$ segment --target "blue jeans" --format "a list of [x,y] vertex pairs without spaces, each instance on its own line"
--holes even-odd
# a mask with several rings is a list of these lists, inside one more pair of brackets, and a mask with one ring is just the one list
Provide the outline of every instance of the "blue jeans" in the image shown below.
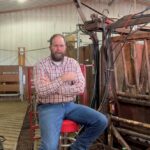
[[39,122],[41,134],[41,142],[40,149],[38,150],[58,150],[59,137],[60,135],[61,126],[63,119],[69,119],[74,121],[82,125],[84,125],[85,129],[77,138],[75,142],[71,145],[71,150],[88,150],[89,147],[92,143],[94,141],[101,135],[107,126],[108,122],[107,118],[101,113],[95,110],[83,105],[77,104],[73,102],[67,102],[69,103],[51,104],[46,104],[38,106]]

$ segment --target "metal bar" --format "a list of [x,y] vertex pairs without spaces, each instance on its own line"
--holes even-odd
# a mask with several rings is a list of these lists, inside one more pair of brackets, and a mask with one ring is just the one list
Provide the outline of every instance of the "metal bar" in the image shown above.
[[139,93],[140,89],[139,82],[139,77],[137,63],[137,61],[138,57],[137,59],[136,45],[135,40],[133,43],[133,58],[131,59],[133,59],[134,73],[135,77],[136,87]]
[[[139,40],[150,39],[150,33],[140,33],[136,34],[132,34],[129,36],[128,36],[127,40]],[[112,42],[117,42],[122,41],[122,43],[127,35],[124,36],[123,34],[122,36],[118,36],[112,37]]]
[[[139,81],[140,79],[140,94],[141,92],[143,96],[146,96],[144,95],[149,96],[147,95],[146,94],[148,90],[147,88],[148,88],[146,84],[147,82],[145,84],[146,79],[147,81],[147,76],[146,78],[147,74],[146,71],[147,73],[146,63],[146,59],[144,58],[146,58],[144,50],[144,46],[143,44],[143,48],[141,52],[142,59],[141,62],[140,76]],[[147,100],[150,100],[150,96],[149,99]],[[144,45],[144,42],[143,43]]]
[[127,150],[131,150],[131,149],[124,139],[122,137],[115,127],[112,125],[112,130],[114,135],[117,139],[120,144],[124,147],[126,147]]
[[145,48],[145,49],[146,63],[148,76],[148,82],[149,94],[150,96],[150,64],[149,59],[148,46],[147,40],[144,40]]
[[134,88],[134,85],[131,85],[128,80],[127,69],[125,56],[124,49],[125,51],[124,46],[122,47],[121,45],[122,49],[121,51],[122,53],[123,64],[124,68],[125,78],[126,89],[127,87]]
[[150,100],[150,96],[146,95],[142,95],[138,94],[135,95],[123,92],[118,91],[117,94],[118,96],[122,96],[132,98],[143,99]]
[[143,14],[139,16],[131,15],[125,16],[120,19],[114,23],[113,23],[109,26],[107,27],[112,30],[117,28],[121,28],[127,26],[125,27],[130,26],[141,24],[149,23],[150,21],[150,14]]
[[137,137],[145,139],[150,141],[150,136],[148,135],[143,134],[135,132],[135,131],[130,130],[116,127],[118,131],[122,133],[131,135]]
[[[115,89],[118,91],[119,90],[118,83],[117,68],[116,63],[114,63],[114,70],[115,84]],[[112,51],[113,55],[113,63],[116,57],[116,51]],[[114,46],[115,46],[115,45],[114,44]]]
[[137,99],[139,100],[136,99],[124,97],[119,97],[121,96],[117,97],[118,101],[121,102],[130,104],[134,104],[147,107],[150,107],[150,102],[143,100]]
[[112,132],[112,127],[111,129],[112,125],[112,121],[110,119],[110,114],[108,117],[110,123],[108,124],[110,124],[108,128],[108,137],[107,135],[108,139],[108,146],[112,147],[113,145],[113,136],[111,130]]
[[80,0],[73,0],[79,13],[82,20],[84,23],[86,20],[86,18],[81,8],[81,4]]
[[[80,34],[81,33],[77,32],[77,61],[80,62]],[[79,26],[77,24],[77,30],[79,30]]]
[[95,12],[106,18],[107,18],[107,16],[103,14],[98,11],[87,5],[82,2],[81,3],[81,4]]
[[127,69],[125,57],[124,50],[124,46],[121,51],[122,55],[123,64],[124,70],[124,74],[125,80],[126,88],[130,87],[129,81],[128,80]]
[[137,126],[146,128],[150,129],[150,124],[140,122],[127,119],[122,118],[115,116],[111,116],[111,118],[112,120],[121,122],[126,123],[128,124]]

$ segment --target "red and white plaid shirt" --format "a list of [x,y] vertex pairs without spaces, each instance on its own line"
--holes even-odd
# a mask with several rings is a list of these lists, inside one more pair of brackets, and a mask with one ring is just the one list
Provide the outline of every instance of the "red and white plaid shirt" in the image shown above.
[[[82,73],[79,65],[77,61],[72,58],[67,57],[65,56],[63,61],[61,63],[57,64],[53,62],[50,56],[41,61],[37,64],[35,65],[34,70],[34,82],[37,95],[37,103],[57,103],[74,101],[77,95],[84,92],[85,84],[85,80]],[[75,72],[77,75],[75,81],[72,82],[68,81],[63,82],[60,77],[66,72]]]

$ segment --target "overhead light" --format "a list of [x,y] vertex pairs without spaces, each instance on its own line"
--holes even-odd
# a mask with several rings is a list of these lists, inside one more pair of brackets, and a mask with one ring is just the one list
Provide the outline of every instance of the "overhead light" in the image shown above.
[[19,3],[23,3],[27,0],[18,0]]

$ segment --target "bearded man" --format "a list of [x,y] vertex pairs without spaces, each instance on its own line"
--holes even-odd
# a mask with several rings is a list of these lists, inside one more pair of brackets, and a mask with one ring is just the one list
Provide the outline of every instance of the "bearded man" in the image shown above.
[[61,126],[64,119],[71,120],[76,122],[84,126],[84,130],[77,138],[75,142],[71,145],[70,150],[88,150],[90,146],[103,132],[106,129],[108,122],[107,118],[101,113],[89,107],[79,104],[75,104],[76,96],[84,92],[85,84],[85,80],[80,68],[80,66],[78,62],[72,58],[65,56],[66,52],[66,42],[64,37],[60,34],[55,34],[49,39],[50,45],[50,49],[51,55],[45,58],[35,65],[34,70],[34,82],[36,90],[37,96],[37,108],[39,119],[39,123],[41,135],[41,144],[39,150],[58,150],[59,138],[60,136]]

